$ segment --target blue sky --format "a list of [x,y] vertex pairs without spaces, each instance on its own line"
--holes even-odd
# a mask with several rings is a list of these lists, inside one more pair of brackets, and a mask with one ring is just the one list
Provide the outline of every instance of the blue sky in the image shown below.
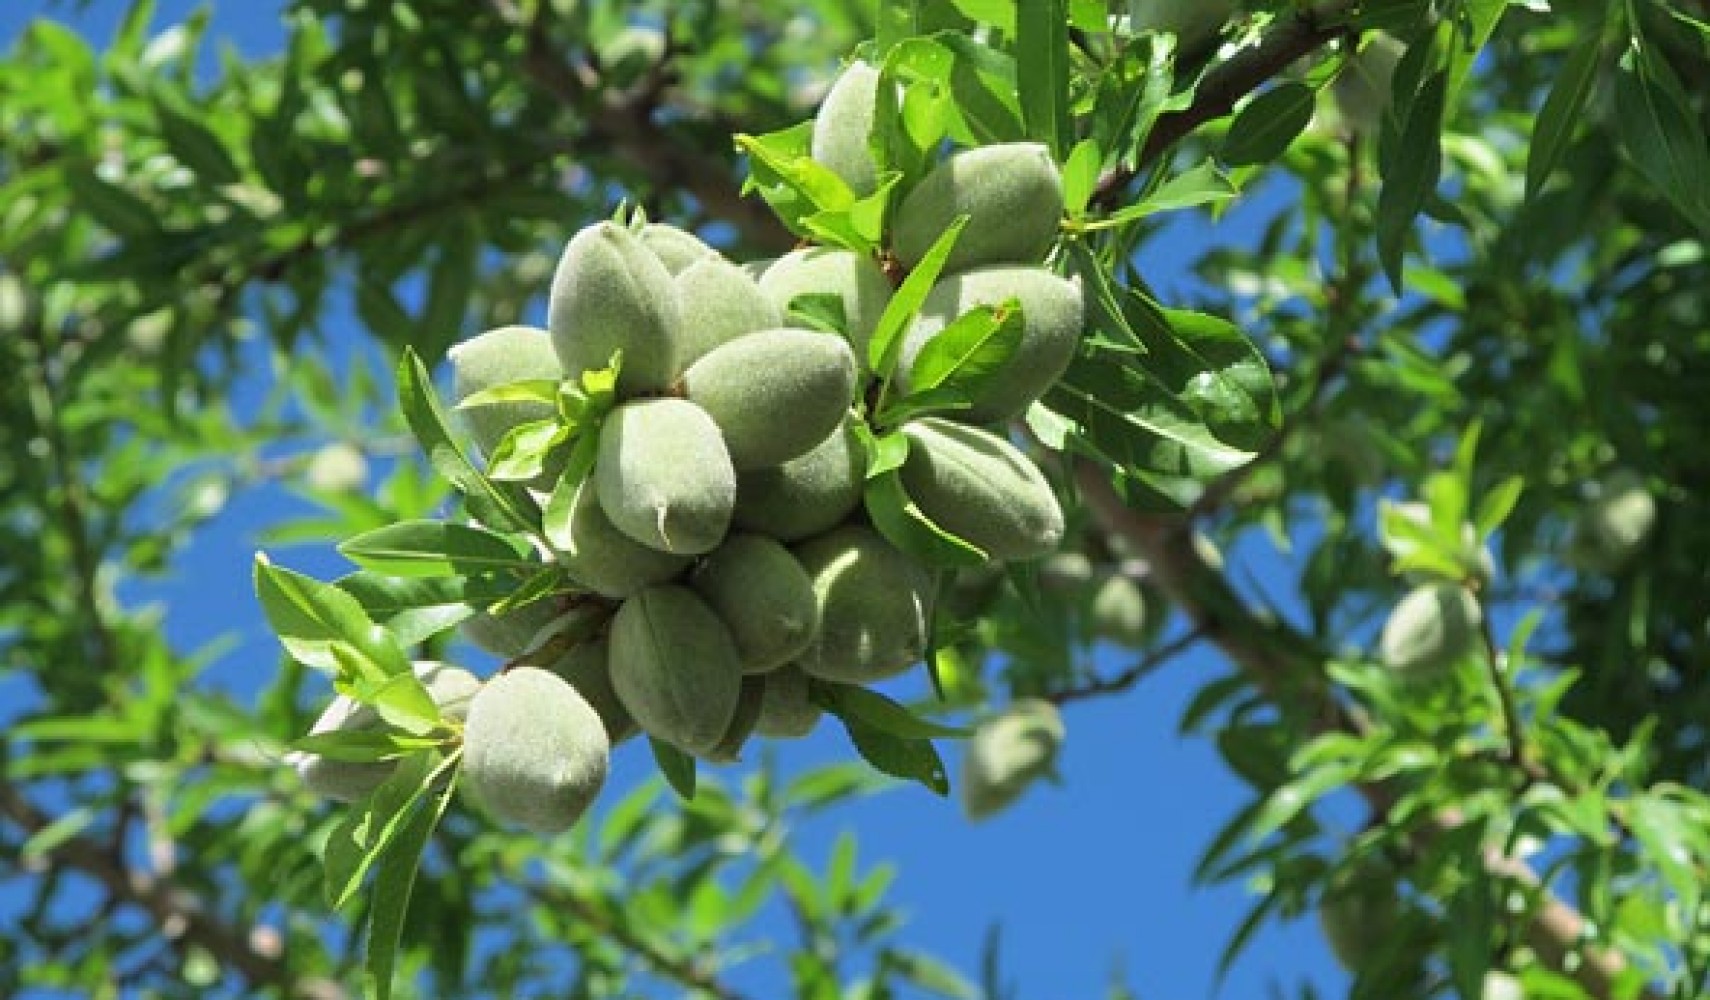
[[[1061,787],[1037,787],[1012,809],[980,825],[966,822],[955,803],[908,786],[810,820],[801,832],[800,848],[807,858],[822,861],[845,830],[857,833],[864,862],[889,861],[898,869],[889,898],[910,916],[904,939],[973,973],[989,926],[1002,925],[1007,976],[1029,1000],[1099,997],[1116,970],[1147,1000],[1210,997],[1217,955],[1252,901],[1237,887],[1196,889],[1188,876],[1213,834],[1247,799],[1247,790],[1228,775],[1208,740],[1177,738],[1176,727],[1184,706],[1204,682],[1229,670],[1216,653],[1198,649],[1120,697],[1073,704],[1066,711],[1068,734]],[[304,512],[300,502],[274,487],[234,496],[222,514],[201,533],[171,579],[132,596],[169,601],[168,631],[183,650],[229,635],[236,642],[208,674],[209,682],[251,694],[274,667],[278,649],[250,594],[250,568],[260,532],[279,518]],[[1345,982],[1310,919],[1261,933],[1218,994],[1230,998],[1260,997],[1274,981],[1292,995],[1302,977],[1338,993]],[[1145,272],[1166,299],[1192,294],[1188,246],[1250,239],[1283,199],[1263,197],[1230,213],[1217,227],[1183,226],[1169,249],[1143,260]],[[213,6],[212,35],[250,56],[275,52],[283,38],[276,4],[230,0]],[[29,17],[41,12],[69,22],[103,44],[125,5],[115,0],[97,0],[80,13],[70,3],[8,0],[0,8],[0,39],[9,40]],[[828,723],[811,739],[777,748],[786,772],[851,754],[840,729]],[[1279,557],[1258,540],[1230,552],[1275,595],[1291,591]],[[296,547],[275,554],[280,562],[327,578],[347,568],[328,541],[323,549]],[[652,772],[645,748],[631,743],[619,755],[613,791],[620,793]],[[354,316],[341,309],[327,318],[333,340],[347,347],[362,336]],[[178,0],[162,0],[156,25],[170,24],[195,6]],[[740,969],[731,980],[760,990],[776,981]],[[768,917],[779,939],[793,939],[793,929],[781,913]],[[259,359],[247,395],[265,390],[266,364]],[[1123,662],[1105,651],[1099,666],[1117,671]],[[954,774],[958,747],[943,745]]]

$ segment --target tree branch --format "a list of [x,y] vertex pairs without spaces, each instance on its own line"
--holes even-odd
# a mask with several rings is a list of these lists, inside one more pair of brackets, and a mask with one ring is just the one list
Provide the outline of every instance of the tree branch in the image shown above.
[[[215,956],[226,966],[237,969],[252,986],[279,990],[282,994],[307,1000],[342,1000],[347,994],[338,984],[319,977],[298,980],[276,950],[265,948],[208,912],[193,894],[127,865],[122,858],[87,836],[76,835],[59,841],[48,854],[49,863],[74,869],[100,882],[111,898],[135,905],[147,913],[158,927],[162,939],[181,949],[186,944],[194,944]],[[46,828],[54,821],[9,784],[0,783],[0,815],[20,827],[28,837]]]
[[688,988],[699,991],[721,1000],[748,1000],[744,995],[719,979],[710,971],[692,959],[678,958],[668,954],[635,932],[620,919],[614,919],[574,891],[536,884],[531,887],[535,898],[546,907],[571,914],[597,934],[610,940],[638,958],[657,974]]
[[1092,680],[1080,685],[1047,693],[1043,699],[1059,705],[1073,701],[1113,694],[1128,690],[1144,678],[1207,638],[1202,630],[1197,628],[1163,645],[1150,650],[1137,662],[1117,674]]
[[[1196,626],[1221,647],[1226,656],[1268,694],[1287,705],[1303,694],[1320,699],[1304,703],[1319,733],[1340,730],[1360,732],[1361,724],[1336,702],[1314,663],[1304,662],[1298,652],[1306,641],[1282,624],[1257,618],[1235,602],[1221,573],[1209,566],[1192,546],[1187,521],[1179,515],[1147,515],[1125,506],[1100,468],[1083,459],[1074,466],[1076,482],[1091,512],[1105,529],[1128,540],[1149,560],[1156,580]],[[1610,997],[1629,966],[1621,952],[1588,944],[1593,932],[1583,915],[1549,891],[1524,861],[1490,848],[1482,858],[1485,873],[1535,888],[1540,898],[1538,913],[1524,932],[1528,943],[1537,954],[1597,997]],[[1375,811],[1384,812],[1394,803],[1390,790],[1369,783],[1358,789]],[[1448,833],[1457,824],[1454,816],[1439,817],[1432,835]],[[1309,672],[1314,679],[1303,684],[1290,676]],[[1660,1000],[1652,989],[1640,995]]]

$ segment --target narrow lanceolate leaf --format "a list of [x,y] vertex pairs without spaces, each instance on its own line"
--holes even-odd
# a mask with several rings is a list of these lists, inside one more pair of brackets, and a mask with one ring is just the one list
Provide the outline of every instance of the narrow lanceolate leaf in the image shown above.
[[1705,194],[1704,179],[1710,175],[1710,143],[1679,82],[1659,58],[1648,56],[1636,41],[1623,58],[1615,83],[1616,118],[1623,147],[1640,171],[1677,210],[1702,229],[1710,232],[1710,197]]
[[933,244],[895,292],[881,315],[868,346],[868,363],[875,374],[888,383],[898,361],[902,347],[902,334],[936,281],[962,229],[967,224],[967,215],[958,217]]
[[1223,145],[1221,159],[1232,167],[1276,160],[1304,130],[1311,120],[1317,93],[1306,84],[1290,81],[1279,84],[1253,99],[1235,116]]
[[426,793],[432,776],[438,772],[438,754],[425,751],[403,758],[391,777],[365,799],[351,808],[329,837],[324,849],[325,895],[330,906],[340,909],[355,897],[367,873],[408,820],[412,811]]
[[1059,160],[1066,155],[1070,131],[1069,108],[1069,60],[1068,13],[1066,0],[1028,0],[1017,6],[1017,68],[1020,103],[1028,137],[1047,145]]
[[1523,477],[1517,475],[1510,477],[1489,490],[1479,500],[1474,520],[1480,537],[1487,537],[1499,527],[1513,511],[1524,488],[1525,482]]
[[331,648],[334,642],[343,642],[360,648],[368,643],[373,623],[355,598],[335,586],[274,565],[258,552],[254,570],[254,583],[257,595],[270,625],[292,657],[308,666],[332,675],[339,672],[338,661]]
[[365,994],[375,1000],[391,1000],[397,953],[400,944],[413,886],[428,844],[453,795],[453,783],[446,782],[444,788],[435,794],[432,800],[415,809],[380,859],[370,900],[368,938],[365,959]]
[[812,701],[841,718],[854,717],[890,735],[908,739],[926,739],[938,737],[964,738],[972,734],[969,729],[940,724],[917,716],[906,707],[873,690],[861,686],[813,680],[811,691]]
[[918,782],[940,795],[947,795],[950,787],[947,771],[935,747],[929,740],[898,737],[873,726],[855,715],[839,717],[858,753],[878,770],[891,776]]
[[949,568],[982,566],[989,561],[988,554],[982,549],[942,528],[932,521],[906,493],[898,472],[894,470],[867,480],[864,491],[864,506],[876,529],[901,550],[932,566]]
[[696,791],[696,758],[661,740],[649,735],[648,742],[656,763],[667,782],[678,796],[685,801],[693,801]]
[[1398,295],[1402,290],[1402,267],[1407,240],[1416,218],[1436,189],[1441,169],[1441,134],[1447,83],[1444,72],[1437,71],[1425,82],[1411,106],[1395,155],[1391,158],[1379,197],[1376,224],[1379,255],[1386,274]]
[[1007,365],[1020,343],[1025,324],[1021,308],[1017,300],[1011,299],[997,307],[978,306],[955,320],[926,343],[915,360],[910,373],[911,393],[944,389],[970,401],[979,397],[987,383]]
[[531,570],[536,565],[519,546],[502,536],[476,526],[425,520],[409,520],[355,535],[338,546],[340,553],[364,568],[398,576],[471,576],[486,572],[513,569]]
[[145,202],[124,188],[100,177],[90,168],[79,167],[67,170],[65,179],[77,208],[117,236],[136,239],[145,239],[158,235],[160,231],[157,213]]
[[1601,45],[1600,34],[1593,32],[1577,44],[1569,53],[1538,116],[1528,151],[1525,191],[1528,201],[1540,192],[1563,155],[1582,119],[1582,115],[1597,75]]
[[535,531],[535,523],[513,500],[477,471],[457,445],[448,428],[448,422],[436,396],[428,372],[412,348],[406,346],[397,373],[401,408],[406,420],[435,470],[465,495],[471,513],[478,519],[496,527],[527,532]]

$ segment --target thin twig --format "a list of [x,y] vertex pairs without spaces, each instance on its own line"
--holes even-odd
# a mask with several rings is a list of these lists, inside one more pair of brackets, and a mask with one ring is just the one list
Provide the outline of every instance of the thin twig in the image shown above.
[[1045,700],[1061,705],[1073,701],[1113,694],[1128,690],[1144,678],[1196,645],[1207,637],[1204,629],[1196,628],[1148,652],[1138,661],[1118,674],[1092,680],[1079,685],[1045,694]]
[[622,920],[611,919],[607,914],[574,891],[557,887],[535,884],[530,887],[537,900],[549,908],[570,913],[598,935],[610,940],[638,958],[656,973],[681,985],[708,994],[721,1000],[748,1000],[744,995],[693,960],[675,957],[666,953],[627,926]]

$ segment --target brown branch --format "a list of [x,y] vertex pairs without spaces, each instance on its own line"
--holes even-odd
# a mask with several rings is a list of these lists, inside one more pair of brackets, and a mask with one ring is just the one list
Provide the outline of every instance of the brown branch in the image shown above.
[[[1197,85],[1190,106],[1158,116],[1137,158],[1140,166],[1151,164],[1179,141],[1205,123],[1229,114],[1236,103],[1300,59],[1338,36],[1359,6],[1359,0],[1326,0],[1321,3],[1299,8],[1294,15],[1280,19],[1258,44],[1241,50],[1209,71]],[[1092,199],[1100,204],[1111,202],[1136,175],[1136,169],[1117,169],[1103,176]]]
[[[191,943],[217,957],[222,963],[238,970],[252,986],[279,990],[283,994],[308,1000],[342,1000],[347,994],[338,984],[322,978],[295,979],[284,959],[209,913],[194,894],[126,864],[122,856],[83,834],[60,840],[47,855],[48,863],[77,870],[99,882],[112,899],[133,904],[149,914],[163,938],[178,948]],[[0,783],[0,815],[20,827],[28,837],[46,828],[54,821],[10,784]]]
[[[1316,732],[1360,731],[1364,726],[1333,698],[1316,662],[1303,661],[1299,651],[1306,641],[1279,623],[1256,618],[1236,601],[1221,573],[1209,566],[1192,546],[1188,522],[1179,515],[1148,515],[1125,506],[1101,469],[1082,459],[1073,470],[1082,496],[1103,528],[1128,540],[1150,561],[1155,580],[1192,621],[1223,649],[1228,658],[1283,707],[1306,707]],[[1593,929],[1578,911],[1552,894],[1524,861],[1491,849],[1482,860],[1487,875],[1513,880],[1537,891],[1540,907],[1524,934],[1535,953],[1597,997],[1610,997],[1629,965],[1620,951],[1589,945]],[[1391,788],[1363,783],[1358,789],[1376,813],[1384,813],[1395,804]],[[1440,816],[1425,837],[1448,833],[1457,823],[1456,816]],[[1640,996],[1660,1000],[1653,989]],[[1570,956],[1579,962],[1570,968]]]

